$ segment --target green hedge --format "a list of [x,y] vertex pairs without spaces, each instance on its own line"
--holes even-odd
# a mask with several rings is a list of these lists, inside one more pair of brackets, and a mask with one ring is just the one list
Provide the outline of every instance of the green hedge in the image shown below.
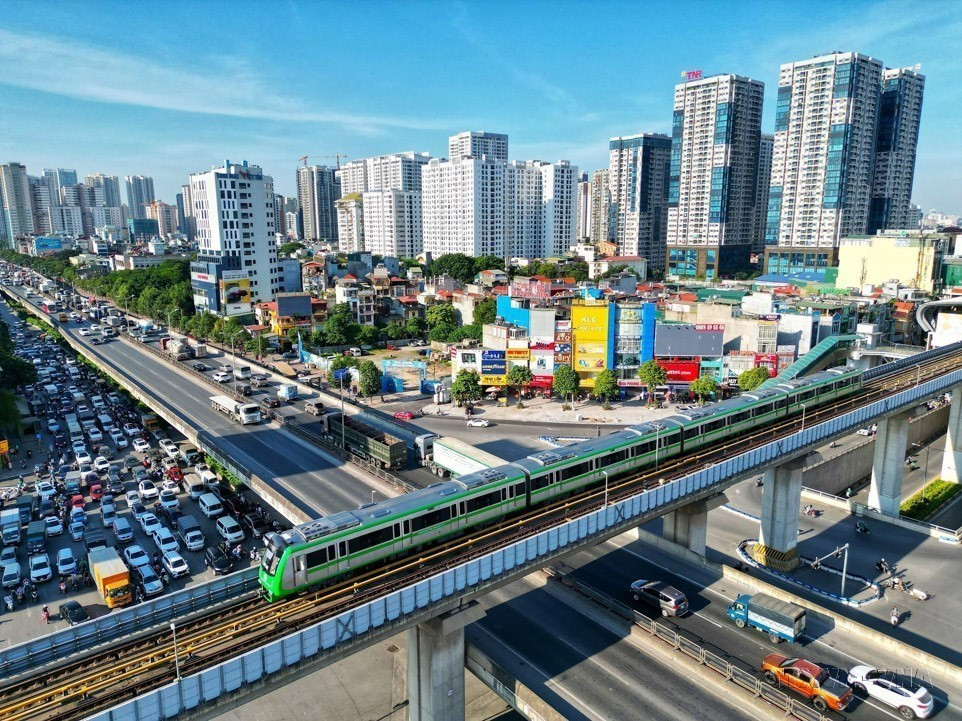
[[900,507],[900,514],[915,520],[923,521],[962,490],[962,485],[937,479],[925,486],[923,490],[913,495],[902,503]]

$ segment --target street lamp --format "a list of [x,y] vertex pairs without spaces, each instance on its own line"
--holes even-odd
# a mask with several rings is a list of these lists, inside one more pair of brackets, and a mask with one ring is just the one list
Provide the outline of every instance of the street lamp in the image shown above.
[[606,508],[608,505],[608,496],[609,478],[608,471],[602,470],[605,478],[604,499],[603,508]]
[[176,634],[176,626],[175,622],[171,621],[168,626],[172,632],[173,640],[175,671],[175,678],[178,689],[178,712],[184,707],[183,699],[182,680],[180,670],[179,661],[179,657]]
[[802,410],[801,428],[800,431],[804,431],[805,425],[806,407],[805,403],[800,403]]
[[236,361],[236,353],[234,341],[239,334],[245,332],[242,328],[230,336],[230,344],[232,356],[232,367],[233,385],[234,393],[237,394],[237,384]]

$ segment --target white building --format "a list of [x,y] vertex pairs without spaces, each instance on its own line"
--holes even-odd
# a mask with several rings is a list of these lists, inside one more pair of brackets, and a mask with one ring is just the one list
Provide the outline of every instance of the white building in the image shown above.
[[449,137],[449,158],[454,159],[465,156],[478,157],[485,155],[490,159],[508,162],[508,138],[507,134],[492,133],[481,131],[466,131]]
[[361,252],[365,250],[365,239],[363,195],[356,192],[344,195],[335,202],[338,230],[338,250],[345,253]]
[[53,233],[52,202],[50,195],[49,179],[42,176],[28,176],[33,213],[35,233],[49,235]]
[[883,72],[876,143],[872,198],[867,231],[870,235],[884,229],[918,227],[917,214],[912,208],[911,198],[925,78],[917,68],[887,69]]
[[125,176],[128,210],[129,214],[131,218],[142,219],[146,219],[146,206],[155,199],[153,178],[148,176],[136,175],[134,176]]
[[63,194],[63,189],[67,186],[74,186],[78,184],[78,180],[77,171],[73,169],[55,168],[57,169],[44,168],[43,175],[48,181],[51,192],[51,204],[55,206],[64,203]]
[[61,234],[79,237],[85,235],[82,208],[78,206],[57,205],[50,208],[50,214],[52,226],[52,232],[55,234]]
[[760,139],[755,208],[755,224],[752,247],[753,252],[760,253],[764,251],[767,214],[774,142],[774,136],[770,134],[761,134]]
[[543,247],[532,249],[536,252],[523,257],[552,257],[566,254],[576,245],[578,238],[577,224],[578,220],[578,168],[567,161],[560,161],[553,163],[533,161],[539,167],[542,189],[542,203],[540,217],[542,227]]
[[6,239],[5,247],[12,247],[11,242],[18,237],[34,233],[34,217],[30,187],[26,167],[19,163],[0,164],[0,214],[0,238]]
[[578,182],[577,213],[577,229],[576,234],[578,241],[590,238],[591,213],[592,183],[587,180],[587,174],[585,173],[580,177]]
[[608,176],[608,188],[610,193],[612,232],[610,239],[618,244],[621,255],[644,257],[652,269],[665,267],[665,245],[667,234],[668,206],[667,186],[673,141],[667,135],[644,133],[638,135],[612,138],[609,145],[610,153]]
[[176,207],[158,200],[154,200],[146,205],[146,214],[148,219],[156,220],[158,224],[158,234],[162,237],[166,237],[172,234],[178,230],[178,221]]
[[592,176],[591,189],[589,232],[589,237],[592,242],[608,241],[611,231],[610,224],[611,196],[609,186],[609,173],[607,169],[594,171]]
[[238,257],[250,283],[250,302],[271,301],[279,286],[280,280],[278,275],[273,204],[273,178],[263,174],[261,167],[244,162],[240,164],[226,163],[224,167],[190,175],[191,194],[197,226],[198,257],[216,259],[231,256]]
[[355,160],[343,165],[338,172],[342,194],[361,193],[371,190],[394,189],[409,191],[419,191],[421,187],[421,168],[431,160],[430,153],[417,153],[410,151]]
[[396,189],[371,190],[363,193],[364,241],[364,250],[383,257],[408,258],[416,257],[423,251],[423,229],[422,196],[421,191],[407,191]]
[[667,270],[668,276],[717,278],[722,275],[748,269],[755,228],[758,158],[764,83],[740,76],[727,74],[686,81],[675,86],[671,162],[668,193]]
[[84,185],[101,189],[103,193],[103,205],[107,207],[115,207],[120,208],[123,204],[123,199],[120,190],[119,180],[116,175],[94,174],[89,174],[85,176]]
[[765,272],[784,274],[806,270],[817,272],[834,265],[840,237],[865,233],[871,201],[876,128],[883,64],[875,59],[853,52],[841,52],[781,65],[775,122],[775,134],[766,236]]
[[316,165],[297,168],[297,187],[303,238],[310,241],[334,242],[337,238],[337,221],[334,202],[341,196],[340,182],[334,168]]

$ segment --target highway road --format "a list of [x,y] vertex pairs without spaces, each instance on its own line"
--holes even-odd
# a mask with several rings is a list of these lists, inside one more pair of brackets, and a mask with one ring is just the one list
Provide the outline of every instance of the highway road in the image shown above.
[[78,332],[80,326],[70,323],[58,329],[83,345],[88,356],[103,365],[112,367],[192,427],[212,434],[225,453],[272,485],[277,491],[310,515],[326,515],[372,501],[372,491],[378,499],[395,495],[397,491],[354,466],[346,463],[274,424],[242,425],[235,423],[211,408],[209,398],[217,392],[214,386],[202,382],[168,362],[125,340],[94,346]]

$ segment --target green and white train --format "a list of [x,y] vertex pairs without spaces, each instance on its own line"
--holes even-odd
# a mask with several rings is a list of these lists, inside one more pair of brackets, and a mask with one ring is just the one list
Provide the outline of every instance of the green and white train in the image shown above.
[[863,383],[860,370],[833,369],[656,420],[567,447],[536,453],[518,461],[439,483],[420,490],[299,525],[271,538],[258,577],[269,602],[319,587],[336,578],[386,558],[402,555],[422,546],[574,492],[604,480],[651,467],[678,455],[772,422],[780,418],[805,411],[858,391]]

